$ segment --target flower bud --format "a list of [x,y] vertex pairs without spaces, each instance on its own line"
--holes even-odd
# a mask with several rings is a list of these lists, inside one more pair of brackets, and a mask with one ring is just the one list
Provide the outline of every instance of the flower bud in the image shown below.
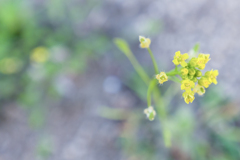
[[193,79],[195,77],[193,75],[189,75],[188,77],[189,79]]
[[197,77],[201,77],[202,76],[202,72],[198,70],[197,69],[195,76]]
[[191,59],[189,63],[191,67],[196,67],[197,63],[197,57],[196,59],[195,57]]
[[152,121],[154,120],[156,113],[156,112],[152,106],[147,107],[149,108],[144,109],[144,112],[149,120]]
[[188,69],[186,68],[182,68],[181,71],[181,73],[183,76],[188,74]]
[[189,70],[189,75],[194,76],[196,72],[195,73],[195,69],[191,68]]
[[194,83],[197,82],[198,79],[195,77],[194,77],[191,79]]
[[142,37],[144,36],[139,36],[140,46],[142,48],[149,48],[150,44],[151,44],[151,40],[148,38]]

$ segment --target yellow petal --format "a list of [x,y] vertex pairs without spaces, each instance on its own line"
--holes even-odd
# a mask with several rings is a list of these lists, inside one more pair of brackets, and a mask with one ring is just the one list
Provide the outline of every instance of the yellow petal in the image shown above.
[[172,61],[175,65],[179,65],[179,63],[177,59],[175,59]]
[[175,52],[175,56],[179,57],[180,55],[181,57],[181,53],[182,52],[179,51]]
[[184,53],[186,54],[182,54],[184,55],[182,56],[184,60],[188,59],[189,57],[188,53]]
[[216,71],[213,71],[214,76],[218,76],[219,74],[218,70],[214,70]]
[[213,79],[213,83],[216,85],[217,84],[217,80],[215,79]]
[[184,61],[182,61],[181,64],[182,67],[186,67],[187,65],[188,64]]

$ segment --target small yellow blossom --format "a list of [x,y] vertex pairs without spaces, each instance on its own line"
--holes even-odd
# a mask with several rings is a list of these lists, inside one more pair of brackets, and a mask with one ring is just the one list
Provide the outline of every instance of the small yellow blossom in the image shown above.
[[146,114],[147,118],[149,118],[150,121],[153,121],[155,117],[156,113],[156,112],[152,106],[147,107],[149,108],[144,109],[144,113]]
[[211,55],[207,54],[201,54],[203,53],[199,54],[196,62],[198,68],[202,70],[203,69],[205,68],[206,63],[210,60],[209,56]]
[[149,48],[150,44],[151,44],[151,40],[148,38],[142,37],[144,36],[139,36],[140,46],[142,48]]
[[205,88],[204,87],[199,85],[200,84],[198,84],[194,87],[193,92],[196,93],[201,96],[205,93]]
[[176,65],[180,65],[179,64],[183,67],[186,67],[187,65],[188,64],[184,61],[189,58],[189,55],[186,53],[182,55],[180,52],[181,51],[177,51],[175,54],[174,59],[172,62]]
[[210,58],[210,54],[206,54],[200,53],[198,56],[198,57],[203,59],[205,65],[210,59],[209,56]]
[[184,80],[181,82],[181,90],[187,90],[185,91],[190,90],[192,89],[190,88],[194,88],[195,84],[194,82],[188,79]]
[[203,70],[205,67],[205,62],[204,64],[205,60],[202,58],[197,58],[196,64],[197,62],[197,67],[201,70]]
[[198,80],[198,84],[201,86],[205,86],[203,87],[208,88],[211,83],[206,77],[202,77]]
[[43,62],[47,61],[48,57],[49,57],[49,53],[47,49],[44,47],[38,47],[34,49],[31,55],[31,60],[38,63],[45,63]]
[[182,68],[181,70],[181,74],[184,76],[188,74],[188,69],[186,68]]
[[160,84],[162,84],[167,81],[168,81],[168,77],[165,72],[160,72],[160,73],[156,75],[156,79],[158,80]]
[[207,71],[205,74],[205,75],[208,79],[210,83],[218,84],[217,83],[216,77],[217,77],[219,73],[218,74],[218,70],[214,70],[214,72],[212,69],[211,71]]
[[192,103],[195,98],[194,96],[194,92],[190,90],[186,91],[185,91],[182,95],[184,99],[184,100],[188,105],[190,101]]

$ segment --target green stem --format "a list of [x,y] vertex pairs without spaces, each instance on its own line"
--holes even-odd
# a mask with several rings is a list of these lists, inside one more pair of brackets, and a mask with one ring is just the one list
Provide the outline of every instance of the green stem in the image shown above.
[[158,81],[154,78],[155,79],[152,79],[149,85],[147,92],[147,101],[148,107],[151,106],[151,95],[154,89],[157,84]]
[[172,76],[167,78],[170,78],[168,79],[177,83],[180,83]]
[[[146,85],[150,85],[151,87],[149,88],[152,88],[153,84],[151,85],[149,84],[150,80],[149,76],[148,76],[139,63],[129,48],[129,47],[125,41],[121,39],[117,38],[114,41],[115,43],[122,52],[127,56],[134,68]],[[160,90],[159,91],[158,87],[153,87],[152,91],[153,99],[155,102],[157,114],[159,119],[162,123],[163,124],[167,120],[167,116],[166,107],[164,104],[163,98],[162,98]],[[163,125],[162,128],[163,136],[165,143],[166,146],[169,146],[170,137],[169,136],[169,131],[165,125]],[[153,55],[150,49],[148,49],[148,51],[152,59],[156,75],[157,74],[159,73],[158,69],[157,64]],[[148,98],[147,99],[151,98],[151,94],[149,90],[147,94]],[[148,100],[148,104],[151,104],[151,100]],[[157,79],[156,82],[157,84]]]
[[126,55],[130,61],[134,68],[141,78],[146,84],[147,86],[149,83],[150,79],[149,77],[139,63],[135,57],[132,53],[131,51],[130,53],[126,54]]
[[178,74],[178,71],[177,73],[174,69],[174,71],[168,72],[165,74],[168,76],[174,76]]
[[180,83],[181,83],[181,80],[177,77],[175,76],[174,78]]
[[155,74],[159,74],[159,72],[158,68],[157,63],[152,52],[150,48],[147,48],[148,51],[152,60],[154,66],[155,72]]

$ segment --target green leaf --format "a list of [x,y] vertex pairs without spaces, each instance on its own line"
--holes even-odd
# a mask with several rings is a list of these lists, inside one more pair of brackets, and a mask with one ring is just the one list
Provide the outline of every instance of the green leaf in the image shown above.
[[146,84],[147,86],[150,80],[148,76],[144,70],[135,57],[131,51],[128,44],[125,40],[119,38],[115,38],[114,41],[114,42],[119,49],[125,54],[130,61],[134,68],[141,78]]
[[120,38],[115,38],[114,41],[115,45],[125,54],[127,55],[131,54],[131,51],[127,42],[124,40]]
[[200,44],[198,43],[197,42],[193,48],[193,50],[196,54],[197,53],[199,52]]

